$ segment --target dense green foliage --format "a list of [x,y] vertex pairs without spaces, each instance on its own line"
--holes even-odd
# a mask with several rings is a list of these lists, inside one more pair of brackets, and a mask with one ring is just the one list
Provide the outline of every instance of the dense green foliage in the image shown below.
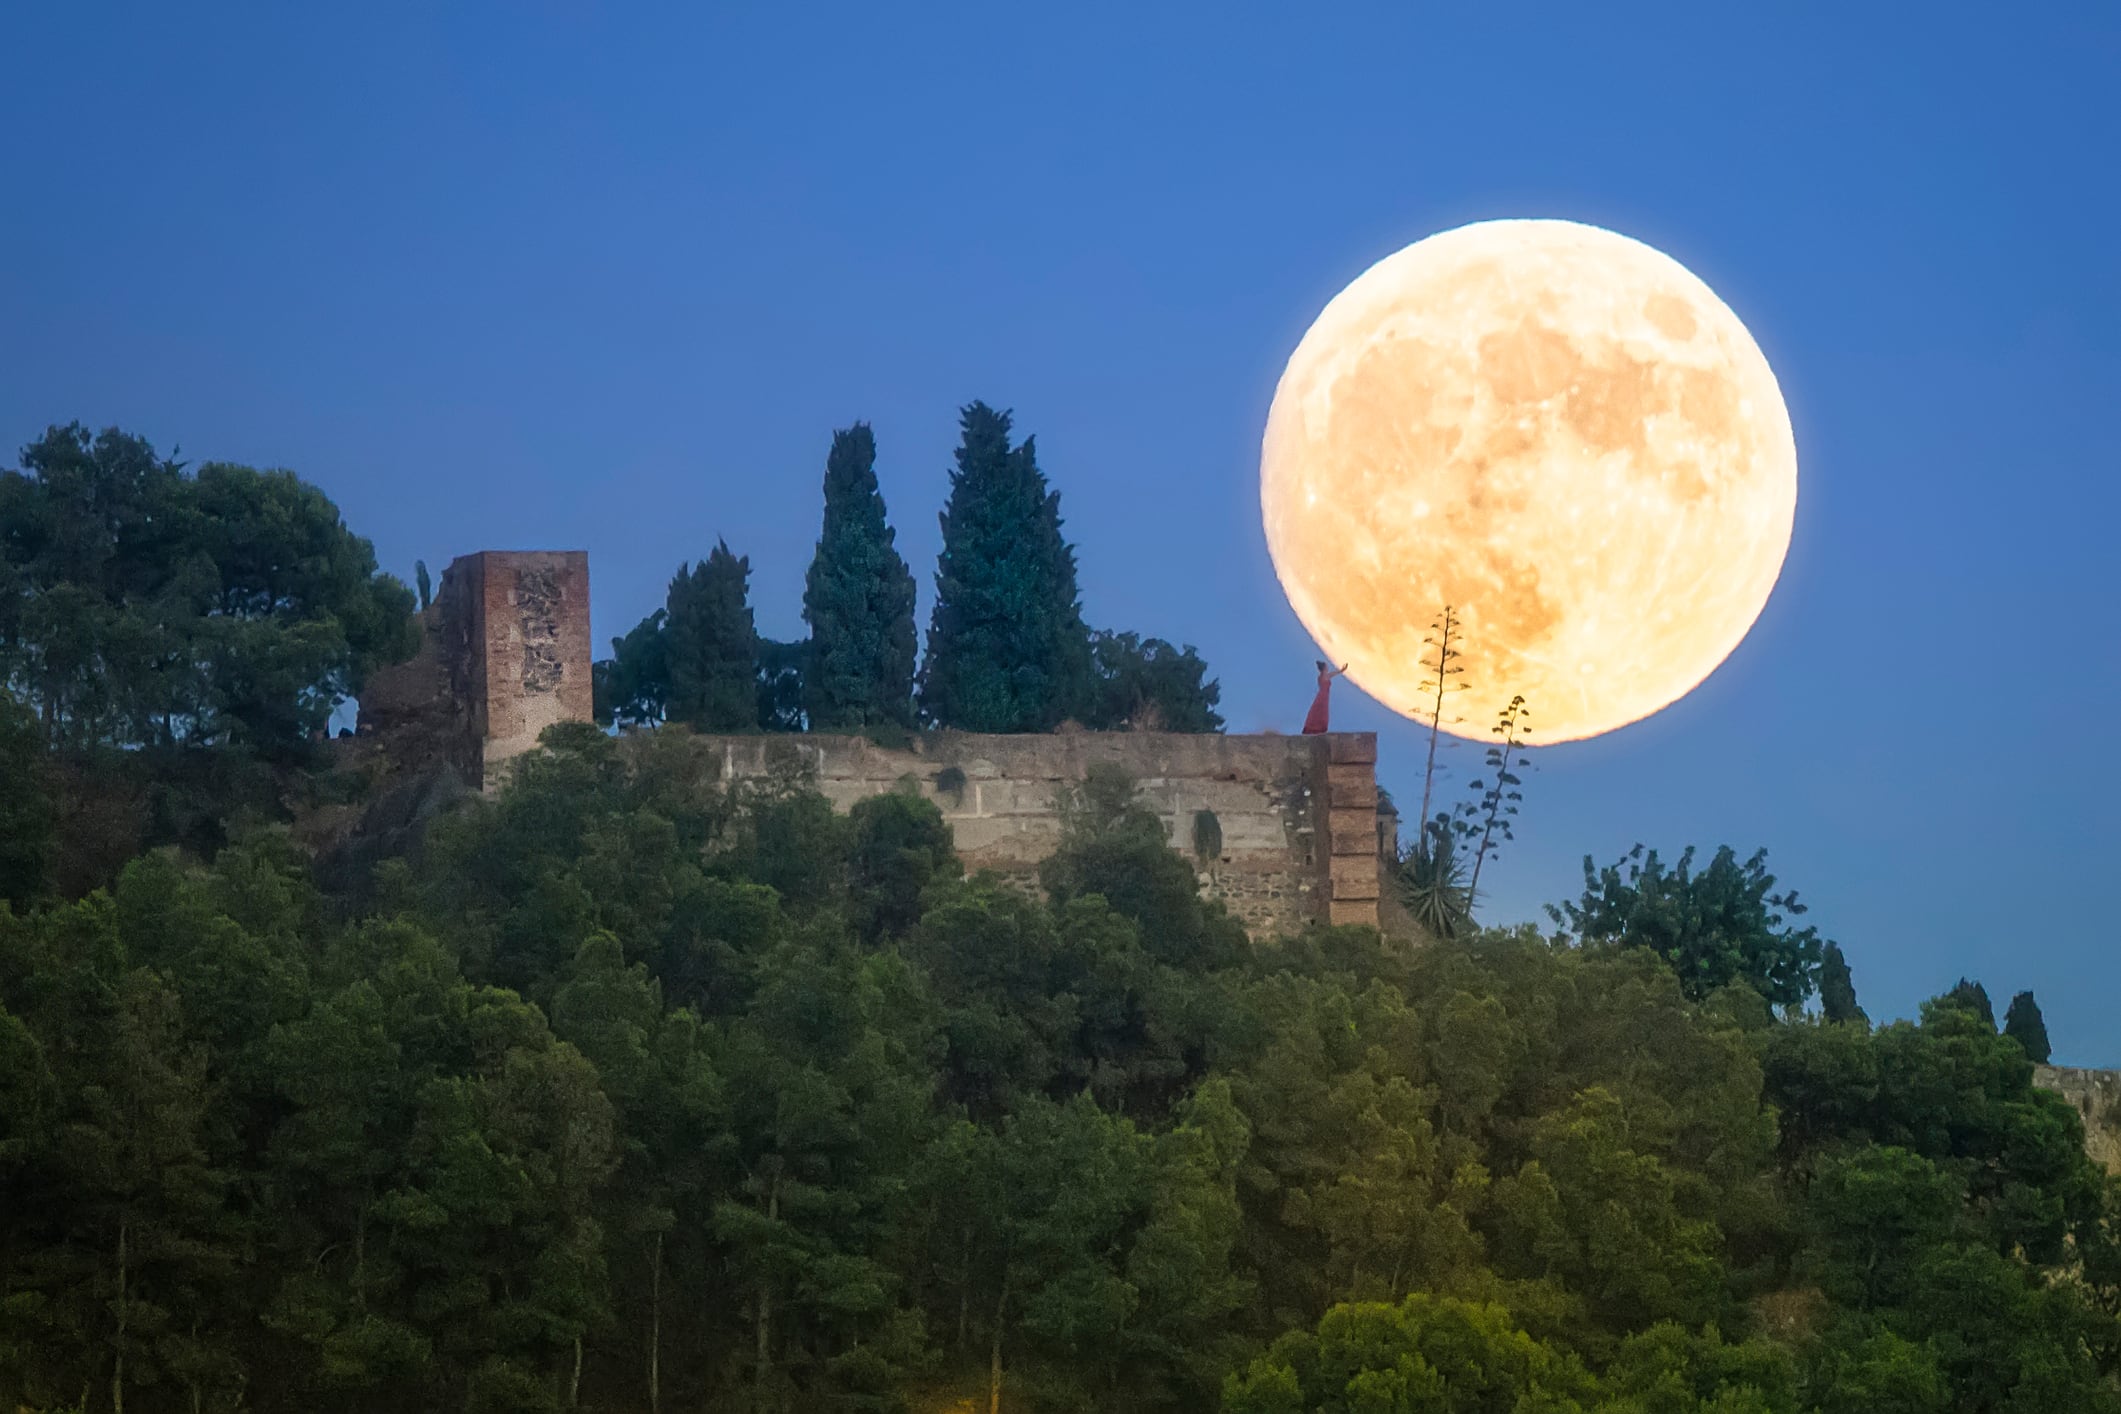
[[669,609],[660,607],[622,636],[612,640],[613,656],[593,663],[594,713],[596,720],[607,725],[632,726],[656,726],[666,717],[670,688],[668,644],[663,631]]
[[156,454],[148,442],[112,429],[93,436],[76,424],[54,428],[21,453],[21,471],[0,473],[0,684],[32,707],[53,747],[68,749],[234,745],[283,755],[321,730],[338,702],[355,693],[368,670],[411,654],[417,643],[410,589],[377,569],[371,545],[347,530],[332,502],[291,473],[209,462],[194,473]]
[[[964,877],[943,815],[910,790],[835,813],[780,742],[771,779],[732,785],[693,733],[555,728],[498,793],[426,820],[417,851],[315,859],[276,821],[335,788],[300,746],[369,668],[412,647],[411,601],[318,493],[287,474],[168,463],[134,437],[51,432],[0,485],[0,1408],[191,1414],[249,1409],[902,1411],[997,1399],[1006,1410],[1306,1414],[2121,1414],[2121,1203],[2086,1157],[2078,1112],[2031,1082],[2051,1045],[2032,993],[2017,993],[1999,1033],[1986,988],[1965,979],[1911,1022],[1870,1025],[1847,961],[1753,854],[1667,864],[1639,847],[1553,911],[1559,935],[1476,928],[1474,878],[1511,830],[1520,726],[1514,704],[1471,801],[1421,823],[1399,880],[1426,947],[1347,927],[1257,944],[1215,903],[1123,774],[1095,770],[1063,799],[1064,837],[1036,878]],[[1192,649],[1083,627],[1055,497],[1003,413],[966,409],[921,710],[942,725],[1218,730],[1217,689]],[[865,427],[835,438],[804,644],[758,637],[744,560],[719,545],[597,669],[600,720],[709,730],[902,729],[910,722],[912,588],[884,521]],[[1212,859],[1221,826],[1199,811],[1191,849]]]
[[823,523],[814,559],[807,573],[803,610],[811,632],[801,677],[803,709],[809,723],[819,730],[858,729],[880,723],[910,726],[913,719],[913,688],[917,646],[914,580],[897,549],[874,471],[875,441],[869,426],[859,423],[834,435],[825,470]]
[[1206,665],[1191,645],[1179,649],[1158,638],[1144,639],[1132,632],[1100,631],[1090,637],[1095,686],[1083,725],[1100,730],[1132,729],[1203,733],[1221,731],[1224,722],[1218,710],[1220,685],[1206,678]]
[[0,691],[0,902],[20,907],[41,898],[47,887],[56,816],[46,745],[39,723],[27,707]]
[[1037,465],[1033,438],[1011,446],[1011,415],[975,401],[963,410],[949,500],[942,514],[943,544],[936,575],[937,590],[920,681],[920,709],[928,721],[969,731],[1000,732],[1046,731],[1091,709],[1095,689],[1089,633],[1082,618],[1073,549],[1062,535],[1058,495]]
[[1983,983],[1962,977],[1946,996],[1948,1000],[1965,1008],[1980,1018],[1984,1024],[1993,1029],[1997,1025],[1992,1002]]
[[789,763],[768,782],[725,788],[712,752],[678,729],[617,739],[567,726],[500,793],[436,822],[418,859],[384,861],[354,900],[322,893],[286,835],[257,832],[205,865],[151,852],[83,900],[0,911],[0,1407],[185,1410],[895,1410],[1002,1389],[1004,1410],[1473,1411],[1618,1414],[2119,1411],[2121,1260],[2116,1213],[2069,1104],[2034,1088],[2025,1048],[1955,1001],[1886,1027],[1775,1014],[1740,966],[1719,986],[1674,969],[1709,945],[1659,922],[1666,945],[1477,931],[1408,953],[1356,928],[1257,945],[1195,890],[1190,866],[1116,775],[1081,782],[1037,897],[995,877],[962,878],[940,814],[910,793],[835,814]]
[[1798,1006],[1816,990],[1824,947],[1815,927],[1796,927],[1786,919],[1805,912],[1794,891],[1775,892],[1776,878],[1765,870],[1765,850],[1741,862],[1728,845],[1718,850],[1705,870],[1693,869],[1695,851],[1690,845],[1674,866],[1667,866],[1655,851],[1637,845],[1623,860],[1599,870],[1584,858],[1584,890],[1579,900],[1549,907],[1550,916],[1586,945],[1649,949],[1671,965],[1688,996],[1698,1001],[1733,983],[1745,983],[1775,1008]]
[[412,653],[419,640],[411,590],[377,571],[370,544],[349,532],[329,499],[290,473],[214,463],[192,471],[115,428],[93,436],[75,425],[53,428],[21,453],[21,471],[0,473],[0,899],[21,908],[46,897],[72,898],[108,883],[142,849],[172,843],[209,854],[260,821],[285,820],[312,798],[310,775],[329,716],[374,668]]

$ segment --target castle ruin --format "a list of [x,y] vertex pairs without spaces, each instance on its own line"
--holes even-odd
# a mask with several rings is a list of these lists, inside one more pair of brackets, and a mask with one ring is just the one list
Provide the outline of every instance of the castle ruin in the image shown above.
[[[911,788],[942,809],[968,870],[990,869],[1028,885],[1061,838],[1063,798],[1095,765],[1117,767],[1135,780],[1145,804],[1163,820],[1173,848],[1193,861],[1204,895],[1222,900],[1257,939],[1281,936],[1312,922],[1379,924],[1383,856],[1396,848],[1396,820],[1375,786],[1375,734],[1341,733],[1311,736],[1069,732],[1041,735],[983,735],[944,731],[918,736],[903,750],[827,733],[708,737],[727,782],[762,779],[792,760],[841,811],[864,797]],[[581,551],[489,551],[460,557],[445,570],[437,596],[421,615],[422,643],[413,659],[373,675],[360,695],[358,731],[402,771],[450,767],[472,788],[492,792],[510,760],[533,748],[547,726],[593,720],[587,554]]]
[[[1378,925],[1393,908],[1383,889],[1385,862],[1397,856],[1396,815],[1376,787],[1374,733],[1331,733],[1313,736],[1066,732],[1042,735],[988,735],[943,731],[918,736],[902,749],[833,733],[703,737],[728,783],[765,779],[794,764],[838,810],[885,792],[913,790],[941,809],[968,870],[987,870],[1034,888],[1037,867],[1060,843],[1065,795],[1098,765],[1128,773],[1176,850],[1192,861],[1203,895],[1220,900],[1258,942],[1285,936],[1312,922]],[[459,557],[445,570],[437,597],[421,614],[422,642],[414,658],[373,675],[360,696],[359,731],[408,772],[448,766],[475,789],[494,790],[510,760],[532,749],[547,726],[593,720],[587,552],[488,552]],[[2121,1173],[2121,1072],[2037,1066],[2035,1084],[2063,1096],[2082,1115],[2091,1156],[2111,1173]]]
[[459,557],[445,569],[435,600],[421,612],[421,646],[410,660],[372,675],[359,697],[358,736],[381,737],[399,765],[416,768],[445,763],[475,789],[493,790],[509,760],[533,748],[544,729],[561,722],[593,720],[588,563],[585,551],[489,551]]
[[968,871],[991,870],[1026,887],[1035,886],[1038,866],[1061,842],[1064,799],[1096,767],[1118,768],[1134,781],[1141,803],[1162,821],[1171,846],[1193,864],[1203,895],[1221,900],[1257,941],[1286,936],[1314,921],[1379,925],[1383,856],[1396,847],[1396,816],[1381,802],[1375,780],[1376,738],[1372,732],[1304,736],[1121,732],[995,735],[942,731],[918,736],[907,748],[888,748],[859,737],[825,734],[705,736],[727,783],[759,779],[794,764],[838,810],[891,791],[912,791],[938,805]]

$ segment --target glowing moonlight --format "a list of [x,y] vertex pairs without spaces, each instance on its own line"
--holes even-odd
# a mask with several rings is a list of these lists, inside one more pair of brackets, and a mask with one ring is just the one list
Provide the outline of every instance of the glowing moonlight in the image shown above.
[[1463,621],[1463,690],[1446,703],[1445,729],[1479,738],[1513,693],[1526,697],[1538,741],[1591,737],[1648,716],[1693,690],[1738,645],[1766,603],[1789,545],[1796,494],[1795,448],[1786,408],[1766,359],[1735,315],[1702,282],[1669,257],[1628,238],[1573,222],[1521,220],[1474,224],[1424,239],[1375,265],[1330,302],[1293,353],[1274,396],[1263,445],[1262,505],[1274,566],[1301,621],[1356,684],[1400,712],[1425,719],[1421,640],[1446,603]]

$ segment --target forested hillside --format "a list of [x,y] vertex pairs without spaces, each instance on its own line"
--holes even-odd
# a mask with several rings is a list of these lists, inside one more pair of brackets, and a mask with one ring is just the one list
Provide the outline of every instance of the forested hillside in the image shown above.
[[1412,950],[1350,928],[1258,948],[1195,892],[1189,868],[1109,778],[1084,791],[1039,900],[958,875],[942,818],[912,796],[883,796],[839,817],[796,776],[731,795],[682,729],[618,739],[562,727],[498,798],[440,820],[415,859],[385,862],[356,903],[320,893],[288,835],[262,830],[202,865],[160,852],[133,861],[112,890],[0,917],[0,1396],[39,1410],[897,1410],[961,1396],[1009,1409],[1307,1411],[2054,1411],[2115,1409],[2117,1267],[2106,1194],[2070,1108],[2033,1088],[2023,1047],[1957,999],[1890,1027],[1773,1014],[1744,974],[1692,998],[1655,948],[1490,932]]
[[[924,717],[1048,725],[1097,695],[1092,721],[1214,730],[1213,692],[1191,650],[1082,630],[1053,498],[1002,417],[969,409],[949,573],[962,605],[1036,598],[982,579],[998,505],[1048,525],[1037,653],[998,675],[988,616],[939,610],[930,638],[951,646],[915,699],[904,565],[889,553],[864,435],[836,441],[806,649],[784,655],[798,690],[765,695],[737,556],[716,554],[604,670],[632,731],[556,727],[490,799],[336,766],[322,727],[370,668],[410,651],[412,600],[321,494],[288,473],[176,464],[127,435],[55,428],[0,489],[0,1409],[156,1414],[256,1411],[1174,1411],[1244,1414],[2054,1414],[2121,1410],[2121,1231],[2074,1109],[2031,1084],[2049,1041],[2031,994],[2015,997],[2000,1031],[1986,991],[1964,980],[1910,1023],[1870,1024],[1844,953],[1811,927],[1759,855],[1632,852],[1555,907],[1556,933],[1481,930],[1440,849],[1401,862],[1410,908],[1445,940],[1337,928],[1258,945],[1213,903],[1125,779],[1098,773],[1077,787],[1036,895],[961,873],[943,816],[913,793],[878,796],[839,816],[798,772],[732,786],[686,721],[787,700],[789,719],[908,733]],[[1513,745],[1499,746],[1473,864],[1492,851]],[[350,844],[325,825],[367,814]]]

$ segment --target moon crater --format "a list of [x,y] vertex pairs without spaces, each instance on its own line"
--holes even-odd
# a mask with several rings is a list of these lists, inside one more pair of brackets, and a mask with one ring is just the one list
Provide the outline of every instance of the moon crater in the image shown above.
[[1463,691],[1446,709],[1444,725],[1476,738],[1513,694],[1525,696],[1545,741],[1597,735],[1651,714],[1693,689],[1738,644],[1765,603],[1786,551],[1795,505],[1795,442],[1769,365],[1734,314],[1701,282],[1665,255],[1614,233],[1562,221],[1506,221],[1465,227],[1421,241],[1373,267],[1332,301],[1300,342],[1277,388],[1263,446],[1262,507],[1274,564],[1299,618],[1359,686],[1401,712],[1426,718],[1421,639],[1447,604],[1463,621]]

